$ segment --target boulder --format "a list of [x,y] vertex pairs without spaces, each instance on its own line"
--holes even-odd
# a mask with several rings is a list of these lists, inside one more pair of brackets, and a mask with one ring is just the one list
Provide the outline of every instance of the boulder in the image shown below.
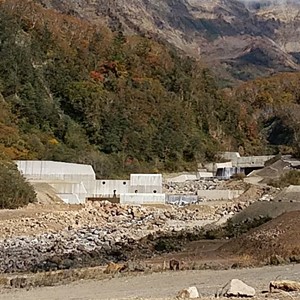
[[300,291],[300,282],[287,280],[281,280],[277,281],[271,281],[269,285],[269,289],[271,293],[273,290],[274,289],[282,290],[287,292],[296,291]]
[[199,298],[199,294],[197,288],[194,286],[187,288],[180,291],[178,294],[177,298],[182,299],[194,299]]
[[245,283],[242,281],[238,279],[233,279],[227,283],[218,294],[217,296],[234,297],[254,297],[255,295],[255,290],[253,287],[249,286]]

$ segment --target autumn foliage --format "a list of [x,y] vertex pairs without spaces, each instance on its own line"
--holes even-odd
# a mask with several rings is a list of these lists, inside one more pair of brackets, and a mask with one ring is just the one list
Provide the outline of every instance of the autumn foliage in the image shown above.
[[[137,36],[126,36],[121,32],[112,32],[102,25],[96,26],[77,18],[46,9],[30,0],[7,0],[0,3],[0,129],[1,151],[13,159],[47,159],[86,163],[92,164],[99,177],[113,177],[132,172],[154,172],[160,170],[185,170],[193,168],[196,162],[214,159],[218,151],[243,149],[245,154],[277,153],[284,146],[291,151],[297,152],[298,140],[299,78],[300,74],[284,74],[243,84],[239,88],[218,89],[218,81],[202,63],[181,55],[169,46],[157,41]],[[278,140],[274,137],[283,135]]]

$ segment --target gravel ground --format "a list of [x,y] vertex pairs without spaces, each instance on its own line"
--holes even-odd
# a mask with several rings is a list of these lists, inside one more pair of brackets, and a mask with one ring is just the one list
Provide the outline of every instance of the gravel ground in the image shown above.
[[[259,294],[263,291],[268,290],[269,281],[277,279],[278,280],[288,279],[291,280],[300,280],[300,265],[286,265],[288,266],[268,267],[247,269],[215,271],[210,270],[173,272],[159,273],[148,275],[142,275],[134,277],[124,277],[101,281],[83,281],[75,283],[69,285],[34,289],[28,291],[20,290],[3,291],[0,295],[0,300],[58,300],[62,299],[67,300],[92,300],[133,299],[137,300],[146,299],[174,299],[180,289],[195,285],[203,298],[212,298],[216,291],[227,283],[230,279],[237,278],[244,281],[255,288],[261,299],[266,298],[266,295]],[[289,296],[285,295],[285,299],[299,299],[298,295]],[[280,294],[273,294],[267,298],[280,299]]]

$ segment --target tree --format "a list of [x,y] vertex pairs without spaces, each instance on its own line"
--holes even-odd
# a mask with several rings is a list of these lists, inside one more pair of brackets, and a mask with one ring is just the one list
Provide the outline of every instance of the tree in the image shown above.
[[4,159],[0,159],[0,209],[13,209],[21,207],[36,201],[36,195],[33,188],[25,179],[20,173],[17,168],[15,164],[11,161]]

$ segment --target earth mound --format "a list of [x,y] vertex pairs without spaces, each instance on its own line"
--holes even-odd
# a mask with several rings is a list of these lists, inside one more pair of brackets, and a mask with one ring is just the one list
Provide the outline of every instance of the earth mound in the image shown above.
[[247,233],[228,242],[219,249],[221,252],[234,253],[241,256],[249,256],[249,258],[259,261],[265,264],[278,264],[284,262],[300,262],[300,239],[296,238],[300,235],[300,210],[282,214],[276,218],[254,229]]

